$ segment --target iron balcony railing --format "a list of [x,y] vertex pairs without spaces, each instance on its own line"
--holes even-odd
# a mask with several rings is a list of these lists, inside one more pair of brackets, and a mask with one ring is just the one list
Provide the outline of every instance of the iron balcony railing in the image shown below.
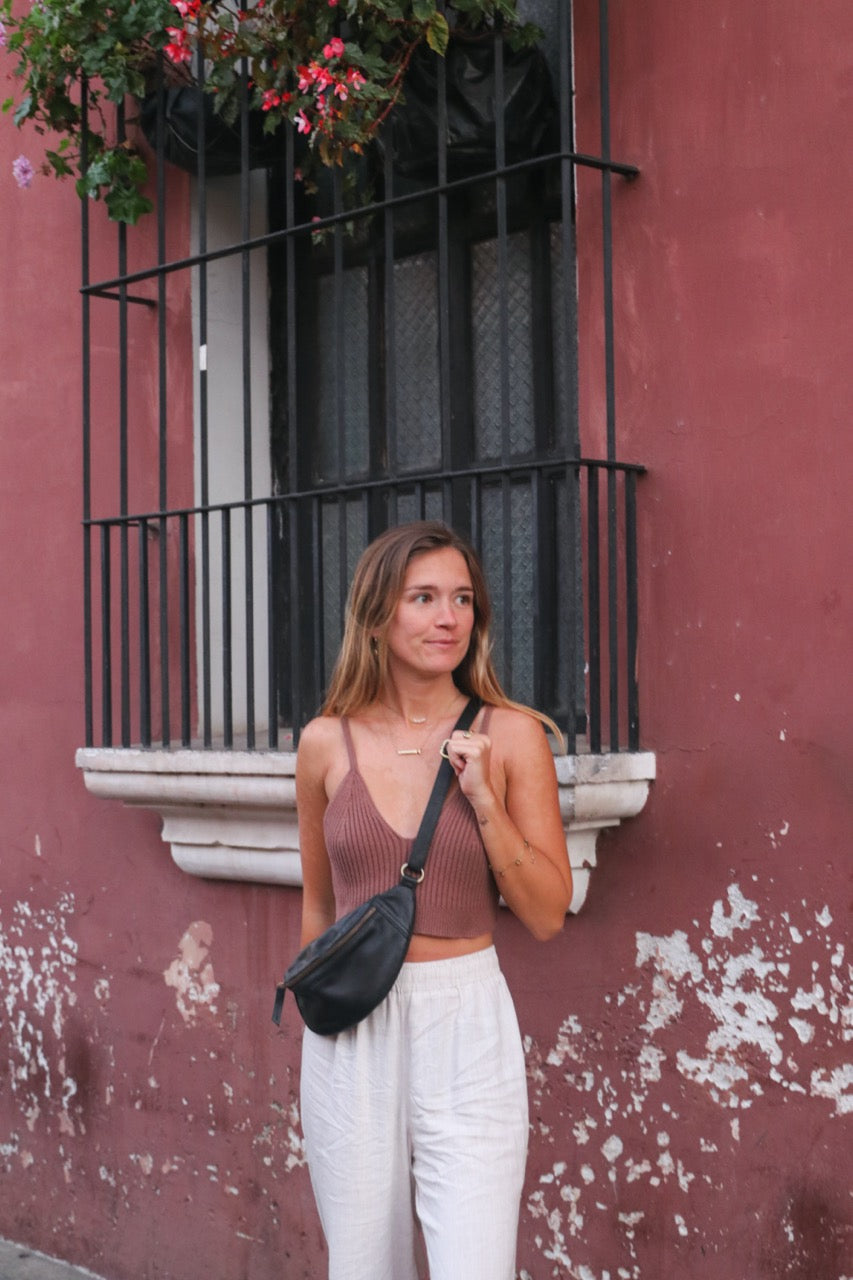
[[[89,746],[280,749],[318,709],[336,639],[325,643],[327,603],[321,586],[329,534],[339,540],[344,529],[360,528],[364,545],[372,534],[371,514],[379,500],[392,523],[405,504],[406,518],[438,515],[453,486],[466,485],[473,515],[470,532],[475,545],[480,542],[479,518],[485,489],[497,487],[505,499],[514,485],[530,485],[535,498],[557,482],[578,504],[563,526],[577,532],[578,546],[570,545],[562,563],[576,568],[553,587],[582,605],[584,627],[574,619],[560,640],[566,655],[556,699],[537,701],[560,718],[569,750],[639,750],[640,736],[637,672],[637,480],[643,469],[637,465],[584,459],[418,477],[393,484],[385,480],[219,504],[88,521],[92,580],[99,584],[94,601],[93,651],[100,678],[91,691]],[[557,636],[530,618],[535,694],[552,674]],[[503,600],[512,601],[512,552],[495,587]],[[498,619],[496,637],[501,653],[509,651],[510,614]],[[337,573],[332,623],[337,628],[342,611],[345,579]],[[304,558],[310,558],[314,592],[308,597],[292,584],[306,580]],[[289,609],[281,608],[289,583],[293,590]],[[165,559],[151,549],[166,547]],[[553,569],[538,565],[543,578]],[[309,532],[288,537],[298,527]]]

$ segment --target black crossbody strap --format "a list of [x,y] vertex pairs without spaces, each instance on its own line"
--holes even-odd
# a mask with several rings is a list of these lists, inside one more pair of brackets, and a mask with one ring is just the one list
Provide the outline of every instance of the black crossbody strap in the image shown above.
[[[454,774],[452,766],[446,758],[442,758],[441,764],[420,826],[403,872],[403,881],[420,881],[436,824]],[[454,728],[454,732],[458,730],[466,731],[473,722],[482,705],[480,698],[472,697],[461,714]]]

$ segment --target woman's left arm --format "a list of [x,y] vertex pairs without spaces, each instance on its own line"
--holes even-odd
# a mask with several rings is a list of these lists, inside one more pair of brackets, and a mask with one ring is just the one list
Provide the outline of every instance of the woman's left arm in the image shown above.
[[572,877],[560,813],[555,765],[542,723],[522,712],[509,709],[494,709],[489,727],[491,735],[454,733],[447,750],[462,789],[474,809],[492,871],[505,902],[538,940],[547,940],[561,931],[572,894]]

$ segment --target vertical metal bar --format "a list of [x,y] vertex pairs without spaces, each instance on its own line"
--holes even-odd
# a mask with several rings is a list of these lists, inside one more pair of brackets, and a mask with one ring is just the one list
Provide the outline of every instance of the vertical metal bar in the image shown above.
[[279,683],[277,586],[275,571],[275,550],[277,539],[276,531],[278,512],[275,502],[271,499],[265,504],[266,522],[266,551],[268,608],[267,613],[268,623],[267,638],[268,732],[267,739],[269,748],[275,749],[278,745],[278,687]]
[[[168,366],[166,273],[161,269],[157,275],[158,409],[158,458],[159,464],[158,491],[160,512],[166,512],[168,505]],[[171,741],[168,538],[168,524],[165,516],[161,516],[158,525],[159,625],[159,660],[161,739],[164,747],[168,747]],[[156,125],[156,193],[158,266],[162,269],[167,257],[166,234],[165,97],[165,83],[162,60],[158,59],[156,69],[157,110]]]
[[562,436],[567,456],[580,456],[578,400],[578,331],[576,285],[576,257],[574,209],[576,172],[573,162],[569,157],[574,148],[572,36],[570,0],[559,0],[559,111],[560,143],[564,158],[560,162],[561,214],[560,230],[561,248],[561,295],[559,302],[562,312],[564,349],[555,353],[555,360],[564,362],[565,402],[563,406]]
[[198,172],[196,189],[198,250],[200,257],[198,268],[198,344],[199,452],[199,497],[202,510],[200,521],[200,589],[201,623],[200,684],[203,745],[212,746],[212,661],[211,638],[211,566],[209,518],[207,509],[210,503],[208,337],[208,263],[205,256],[208,248],[207,209],[205,73],[203,60],[199,54],[196,71]]
[[338,527],[337,528],[338,554],[338,616],[343,617],[345,613],[345,605],[347,589],[348,546],[346,516],[346,501],[344,495],[339,495],[336,501]]
[[190,575],[189,552],[189,516],[183,511],[179,516],[179,598],[180,602],[179,617],[180,685],[181,701],[181,740],[184,747],[191,746],[191,668],[190,645]]
[[151,747],[151,687],[150,664],[150,639],[149,574],[148,551],[149,523],[143,518],[138,525],[139,619],[139,694],[140,741],[144,747]]
[[[344,279],[344,225],[336,221],[333,232],[333,310],[335,401],[336,479],[340,482],[347,480],[346,455],[346,352],[345,329],[346,313]],[[343,210],[341,170],[336,166],[333,175],[333,208],[336,215]]]
[[583,594],[579,571],[580,550],[578,533],[581,520],[580,487],[580,467],[569,463],[565,469],[566,535],[565,559],[566,589],[569,608],[566,642],[566,670],[563,677],[566,693],[567,721],[567,752],[575,754],[577,742],[579,695],[583,691],[578,688],[579,640],[583,625]]
[[599,483],[598,468],[594,465],[589,465],[587,475],[587,525],[589,664],[589,750],[596,755],[601,752],[601,626],[599,519]]
[[231,507],[223,507],[221,513],[221,543],[222,649],[223,738],[225,748],[231,748],[233,743],[232,607],[231,526]]
[[[285,339],[287,431],[287,486],[291,491],[298,490],[307,471],[302,452],[306,444],[299,430],[298,355],[299,316],[298,307],[299,294],[295,237],[291,233],[285,240]],[[288,642],[287,655],[291,715],[295,745],[298,741],[298,734],[306,718],[303,709],[303,691],[300,670],[305,660],[299,634],[305,623],[299,607],[299,564],[296,552],[298,544],[298,511],[295,503],[289,501],[284,510],[281,525],[284,535],[288,594]],[[294,130],[290,129],[285,134],[285,171],[284,196],[286,228],[292,228],[296,224]],[[308,651],[314,653],[315,673],[320,660],[321,637],[316,633]],[[310,253],[310,242],[303,241],[304,249]]]
[[[616,461],[616,425],[614,359],[612,249],[612,174],[606,166],[601,169],[602,193],[602,239],[605,371],[607,450],[607,461]],[[610,115],[609,34],[608,0],[599,0],[600,91],[601,155],[604,161],[611,160]]]
[[[127,286],[123,282],[119,287],[119,509],[123,518],[119,526],[120,564],[120,713],[122,746],[129,747],[131,742],[130,692],[130,618],[129,595],[129,531],[126,518],[129,512],[129,450],[128,439],[129,417],[129,339]],[[124,277],[127,272],[127,225],[120,222],[117,227],[118,263],[119,276]],[[117,127],[119,140],[124,141],[124,108],[120,105],[117,109]]]
[[551,649],[550,638],[551,626],[544,625],[542,575],[549,569],[552,550],[538,551],[540,540],[539,535],[543,505],[543,494],[544,476],[540,469],[530,474],[531,507],[530,516],[532,534],[533,562],[532,566],[533,584],[532,588],[533,604],[533,615],[531,619],[532,645],[532,683],[533,703],[538,707],[546,707],[545,669]]
[[[298,743],[298,733],[307,719],[304,706],[304,684],[300,676],[300,667],[304,659],[300,647],[301,612],[299,540],[299,512],[297,502],[290,500],[286,508],[287,546],[287,569],[289,577],[290,598],[289,621],[289,673],[291,685],[294,741]],[[316,508],[318,500],[311,499],[312,526],[312,547],[311,568],[317,540],[316,519]],[[322,632],[316,631],[313,660],[318,666],[323,648]],[[315,577],[316,589],[313,593],[314,609],[321,594],[320,579]]]
[[514,660],[512,628],[511,621],[513,541],[513,527],[511,503],[511,484],[505,472],[501,479],[501,501],[502,523],[501,535],[502,551],[503,604],[502,635],[503,678],[508,687],[512,690]]
[[[251,253],[244,247],[241,253],[242,354],[243,374],[243,457],[244,479],[245,599],[245,628],[246,646],[245,661],[246,683],[246,747],[253,750],[255,744],[254,568],[253,508],[250,504],[253,496],[252,453],[251,342]],[[244,59],[241,70],[241,231],[244,246],[251,237],[251,210],[248,159],[248,62]]]
[[[90,520],[92,512],[91,493],[91,301],[87,292],[81,292],[82,391],[82,462],[83,566],[85,743],[88,748],[94,744],[92,586],[92,544]],[[89,200],[81,200],[81,278],[83,290],[90,284],[90,235]],[[88,131],[88,85],[84,77],[81,89],[81,165],[84,173],[88,164],[86,140]]]
[[625,540],[627,667],[628,751],[638,751],[640,747],[639,694],[638,679],[638,560],[636,494],[636,474],[632,469],[625,473]]
[[[383,237],[384,261],[384,293],[385,419],[387,459],[387,472],[393,477],[398,476],[397,361],[396,332],[396,287],[394,241],[394,210],[387,207],[384,212]],[[385,149],[384,171],[385,197],[390,200],[394,194],[392,152],[388,145]]]
[[470,538],[472,546],[477,550],[478,554],[482,554],[482,480],[480,475],[476,474],[471,476],[470,485]]
[[501,172],[506,164],[503,45],[499,20],[493,37],[493,52],[495,72],[495,168],[499,171],[495,179],[496,223],[496,256],[498,280],[499,358],[501,432],[501,458],[506,465],[512,456],[510,400],[510,339],[508,285],[509,264],[506,178]]
[[111,618],[111,563],[110,526],[105,523],[101,525],[100,549],[101,559],[101,683],[102,745],[108,747],[113,745],[112,724],[112,641]]
[[[613,297],[612,230],[612,174],[606,166],[602,171],[602,238],[607,457],[611,463],[616,459],[616,422]],[[610,470],[607,479],[608,592],[610,751],[618,751],[619,733],[619,690],[617,580],[617,504],[615,471]],[[601,155],[606,162],[611,159],[610,116],[609,35],[608,0],[599,1]]]
[[[572,15],[570,0],[558,0],[559,86],[559,122],[561,150],[565,158],[560,161],[561,216],[560,225],[560,295],[558,300],[562,321],[562,347],[554,351],[555,366],[562,366],[564,395],[558,402],[562,420],[557,433],[568,457],[580,458],[578,346],[578,309],[576,289],[576,169],[569,156],[575,147],[573,42],[571,25]],[[567,750],[574,754],[577,744],[578,722],[583,716],[585,701],[583,686],[584,613],[581,562],[581,469],[568,466],[565,473],[566,511],[565,586],[569,603],[566,643]]]
[[608,584],[608,640],[610,751],[615,752],[619,750],[619,681],[618,552],[617,472],[611,468],[607,474],[607,562]]
[[[451,390],[451,373],[452,369],[451,350],[452,338],[451,315],[449,204],[447,192],[440,190],[437,196],[437,244],[439,367],[439,399],[441,442],[441,467],[445,468],[451,465],[453,455],[452,448],[453,406]],[[437,85],[437,132],[438,182],[441,187],[447,180],[447,115],[445,58],[436,57]]]
[[200,685],[201,701],[202,737],[205,748],[212,747],[212,666],[211,621],[210,554],[210,541],[209,510],[203,504],[198,520],[200,534],[201,574],[201,674]]

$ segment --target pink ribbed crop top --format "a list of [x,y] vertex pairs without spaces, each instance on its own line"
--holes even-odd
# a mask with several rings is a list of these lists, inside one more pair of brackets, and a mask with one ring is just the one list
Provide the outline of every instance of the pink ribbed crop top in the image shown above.
[[[437,822],[425,868],[425,878],[416,891],[415,932],[434,936],[470,938],[492,931],[496,922],[499,897],[472,808],[458,786],[453,783]],[[325,842],[330,862],[337,917],[343,916],[375,893],[382,892],[397,883],[414,841],[396,833],[378,811],[359,771],[349,723],[342,717],[341,724],[351,766],[323,814]]]

